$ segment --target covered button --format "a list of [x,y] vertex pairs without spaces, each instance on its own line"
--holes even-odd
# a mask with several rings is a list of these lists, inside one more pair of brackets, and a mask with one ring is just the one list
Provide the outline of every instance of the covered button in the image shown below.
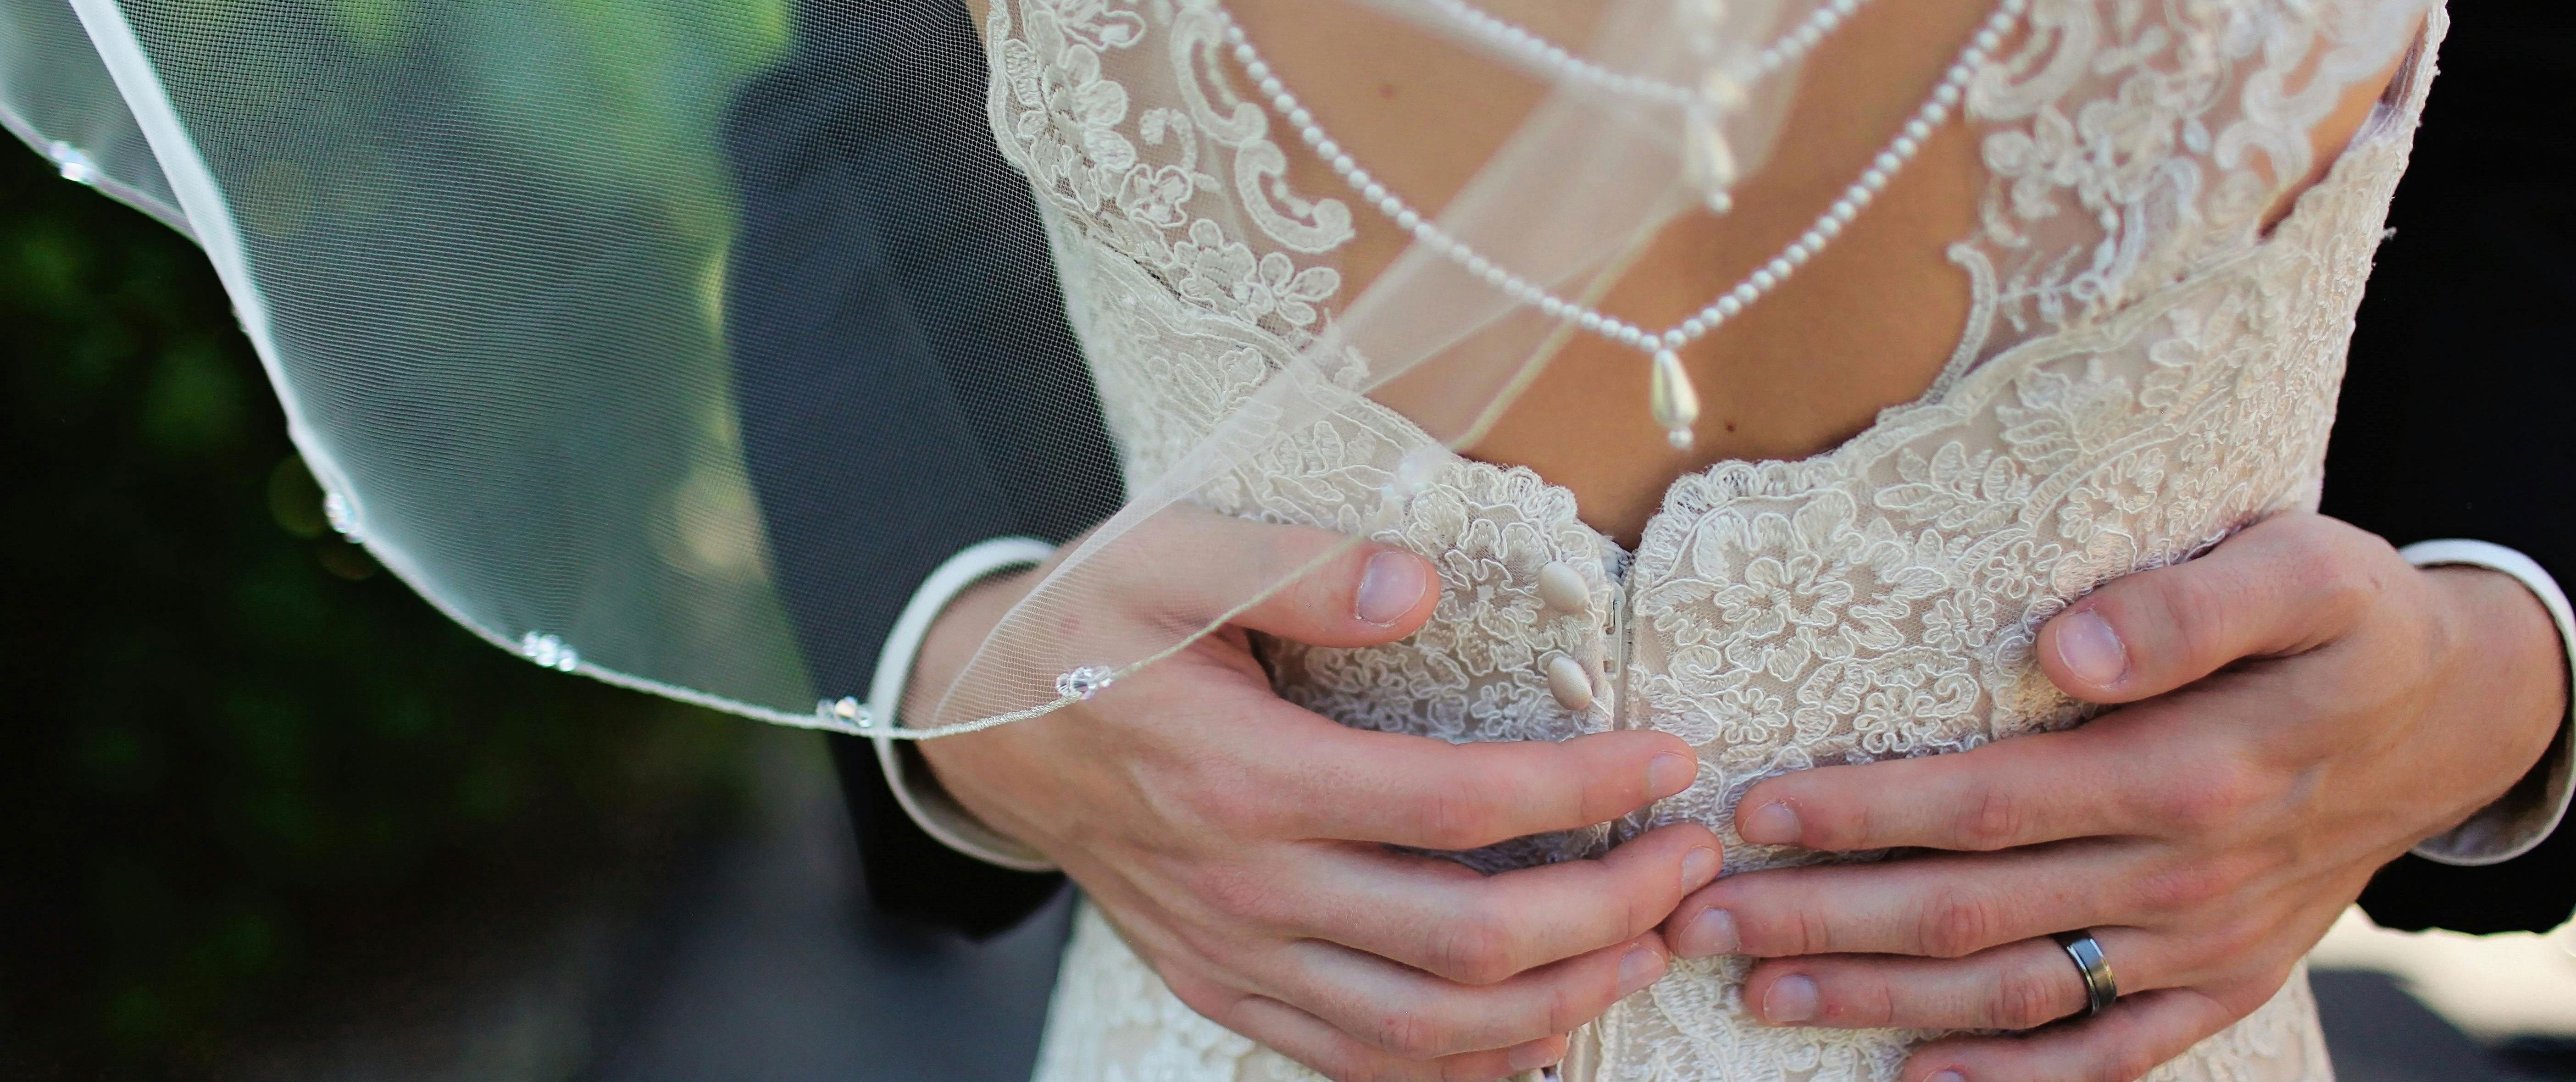
[[1573,567],[1563,562],[1550,562],[1541,568],[1537,577],[1537,587],[1540,598],[1548,607],[1565,612],[1580,615],[1587,612],[1590,599],[1590,587]]
[[1550,659],[1545,666],[1546,674],[1551,691],[1560,704],[1570,711],[1582,711],[1591,705],[1594,695],[1590,677],[1583,665],[1572,657],[1560,654]]

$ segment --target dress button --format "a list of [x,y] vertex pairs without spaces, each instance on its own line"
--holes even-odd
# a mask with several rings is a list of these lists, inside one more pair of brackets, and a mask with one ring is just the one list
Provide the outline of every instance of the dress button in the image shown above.
[[1569,711],[1582,711],[1591,705],[1594,695],[1590,676],[1583,665],[1570,656],[1559,654],[1546,663],[1546,674],[1553,696]]
[[1589,610],[1590,588],[1577,571],[1564,562],[1550,562],[1540,569],[1537,579],[1538,592],[1542,601],[1551,608],[1577,615],[1583,615]]

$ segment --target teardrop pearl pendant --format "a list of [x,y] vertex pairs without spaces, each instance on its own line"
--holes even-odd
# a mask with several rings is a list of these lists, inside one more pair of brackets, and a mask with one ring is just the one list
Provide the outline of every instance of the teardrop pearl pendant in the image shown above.
[[1692,444],[1694,426],[1700,412],[1700,403],[1695,388],[1676,351],[1664,348],[1653,355],[1650,389],[1650,405],[1654,421],[1665,429],[1669,443],[1677,450],[1688,450]]

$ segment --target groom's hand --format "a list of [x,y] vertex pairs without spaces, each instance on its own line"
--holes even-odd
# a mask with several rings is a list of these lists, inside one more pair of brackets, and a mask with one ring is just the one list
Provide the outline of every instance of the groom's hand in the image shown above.
[[[1696,824],[1653,831],[1601,857],[1485,877],[1457,864],[1388,848],[1460,849],[1607,821],[1689,786],[1698,766],[1687,744],[1663,733],[1611,732],[1564,742],[1451,745],[1434,739],[1352,730],[1279,700],[1249,649],[1243,628],[1322,646],[1353,647],[1399,640],[1430,617],[1439,583],[1427,561],[1392,547],[1363,544],[1239,617],[1235,626],[1117,683],[1090,700],[1037,719],[922,745],[938,777],[968,809],[1058,861],[1185,1004],[1212,1019],[1339,1079],[1484,1081],[1557,1061],[1568,1031],[1662,974],[1668,957],[1656,927],[1686,893],[1712,880],[1720,864],[1717,837]],[[1133,611],[1100,619],[1160,620],[1175,612],[1223,613],[1258,567],[1299,566],[1344,538],[1316,531],[1179,510],[1141,527],[1112,558],[1134,566],[1116,596]],[[960,597],[926,639],[915,686],[934,698],[1030,583],[1024,575]]]
[[2380,539],[2327,517],[2286,514],[2241,532],[2202,559],[2109,583],[2045,625],[2034,648],[2051,679],[2073,697],[2121,707],[2076,730],[1997,742],[1964,754],[1806,771],[1757,784],[1741,801],[1735,822],[1746,840],[1839,851],[1911,846],[1944,851],[1890,862],[1757,872],[1720,881],[1683,902],[1666,937],[1685,956],[1740,952],[1763,958],[1746,984],[1745,1001],[1771,1024],[2020,1030],[2075,1013],[2086,1003],[2077,968],[2049,934],[2088,928],[2096,937],[2125,997],[2099,1017],[2022,1036],[1950,1038],[1919,1049],[1902,1074],[1907,1081],[2130,1080],[2261,1006],[2382,864],[2496,799],[2536,764],[2566,713],[2563,653],[2548,615],[2513,578],[2476,569],[2413,569]]

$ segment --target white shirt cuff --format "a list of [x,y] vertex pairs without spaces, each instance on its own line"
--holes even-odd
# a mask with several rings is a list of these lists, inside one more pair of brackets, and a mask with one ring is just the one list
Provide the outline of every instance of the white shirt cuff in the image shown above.
[[[2550,760],[2537,768],[2544,779],[2536,794],[2523,785],[2453,829],[2419,843],[2411,852],[2425,859],[2456,867],[2498,864],[2528,852],[2550,836],[2564,818],[2576,789],[2576,688],[2570,688],[2571,715],[2552,750]],[[2399,554],[2416,567],[2451,565],[2475,566],[2508,575],[2519,581],[2547,609],[2569,658],[2570,672],[2576,674],[2576,622],[2565,594],[2545,570],[2520,552],[2487,542],[2451,539],[2420,542],[2401,549]]]
[[[881,650],[868,698],[870,717],[895,721],[915,657],[933,621],[960,592],[997,572],[1038,565],[1054,553],[1054,546],[1031,537],[1004,537],[981,542],[950,557],[923,582],[900,615]],[[955,801],[926,770],[910,771],[898,741],[881,736],[873,738],[879,764],[890,789],[905,812],[925,833],[954,850],[998,866],[1025,872],[1057,871],[1056,866],[1031,847],[988,826]]]

